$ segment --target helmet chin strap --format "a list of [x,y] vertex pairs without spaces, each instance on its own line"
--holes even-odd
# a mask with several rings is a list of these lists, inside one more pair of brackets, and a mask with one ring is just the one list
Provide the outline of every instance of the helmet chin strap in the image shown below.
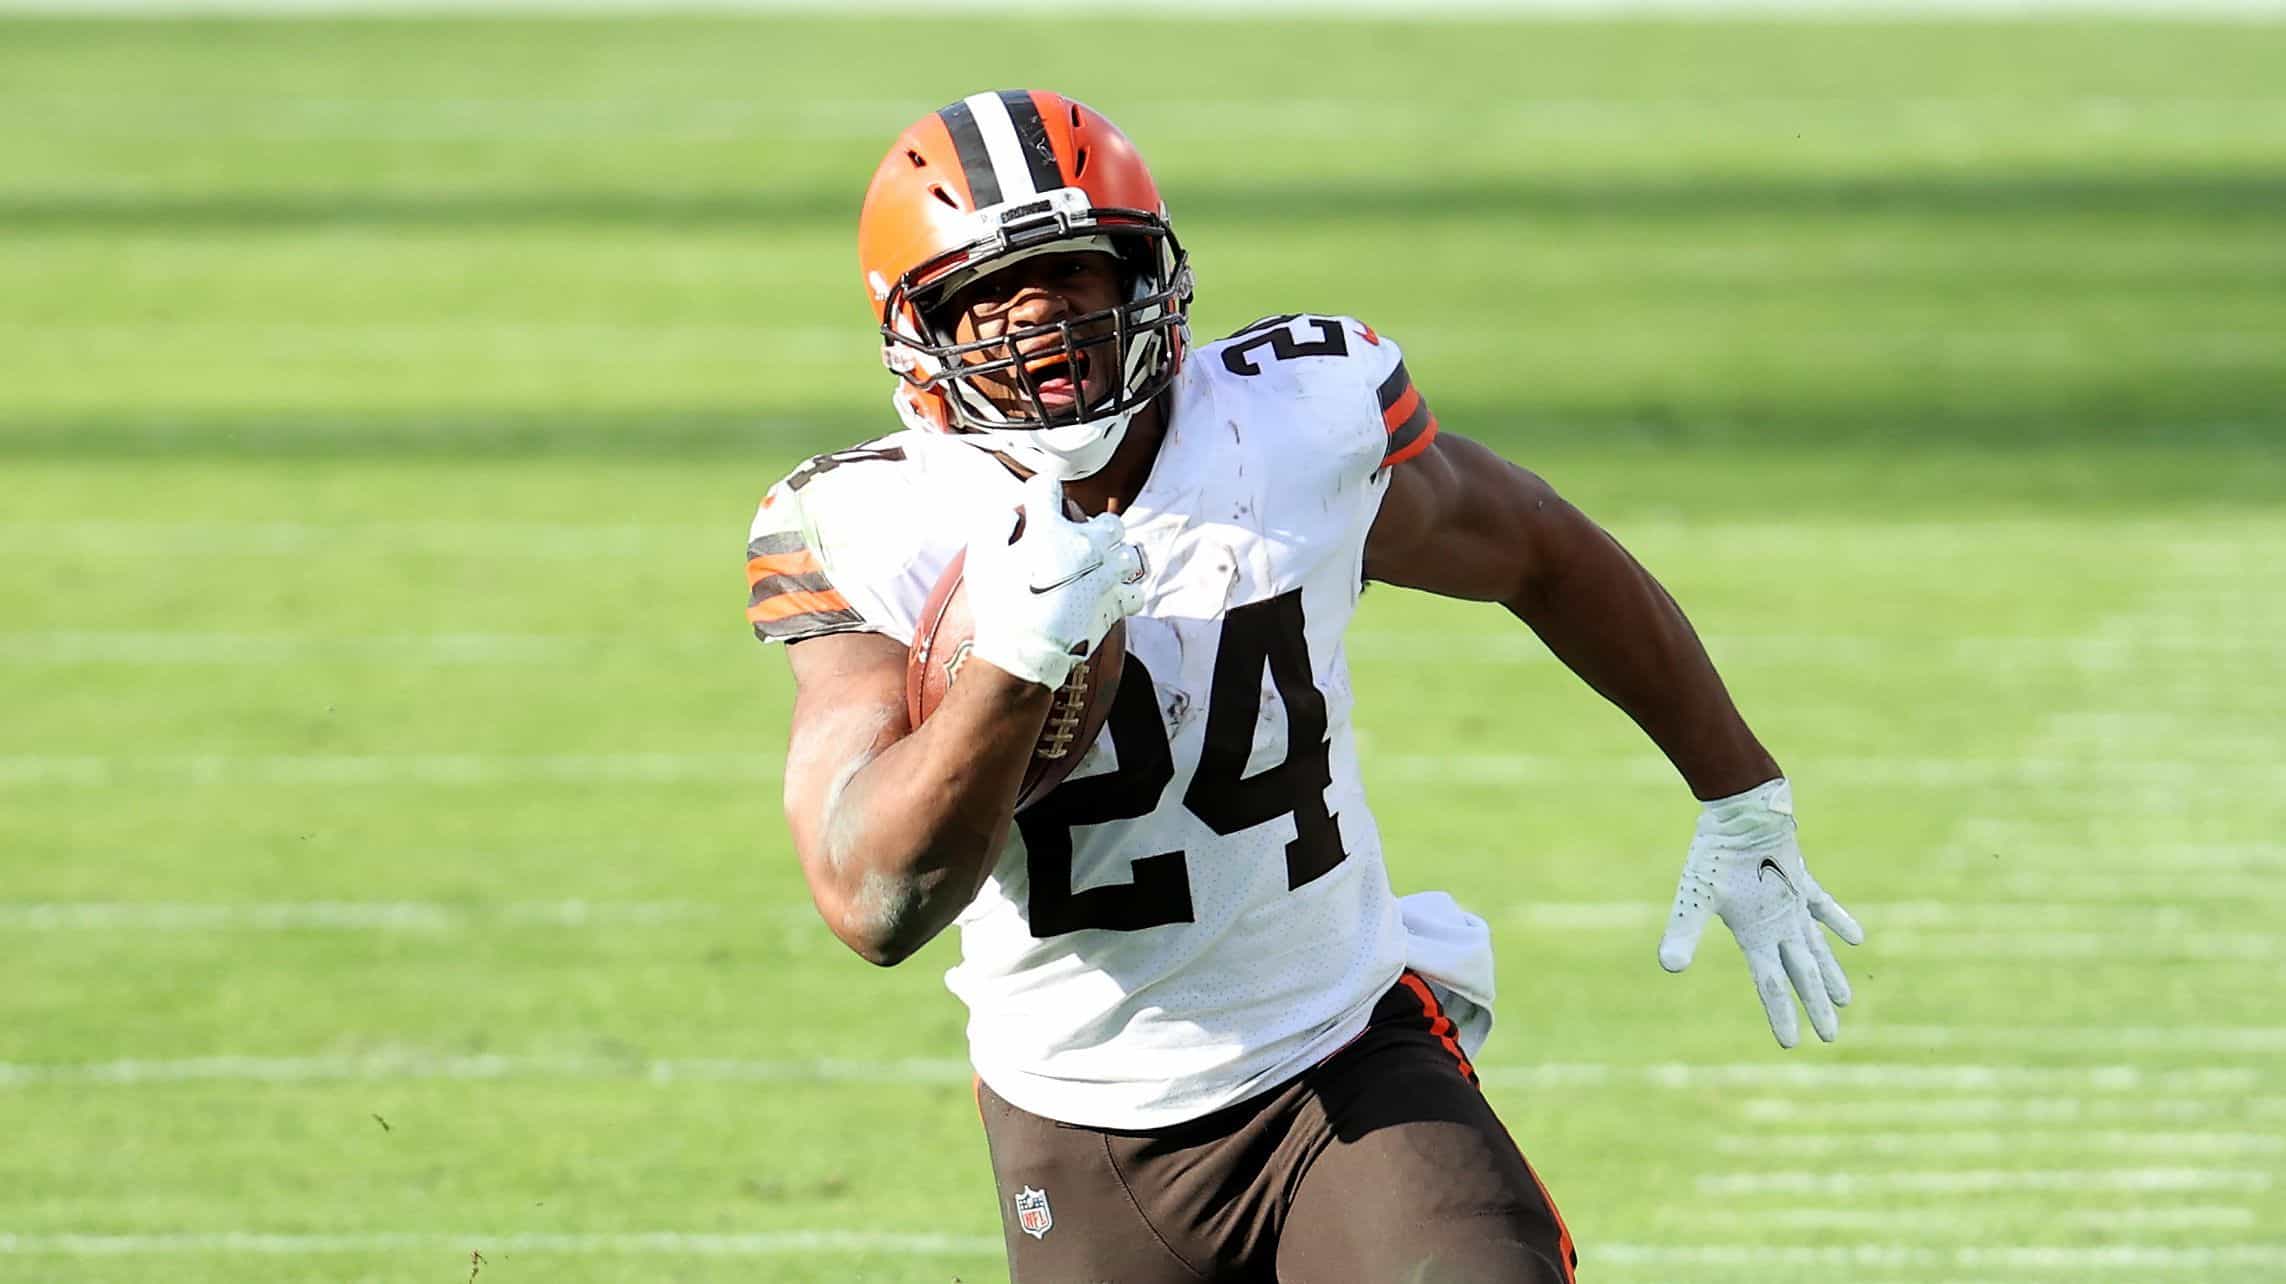
[[993,452],[1004,454],[1031,472],[1059,481],[1076,481],[1099,473],[1116,453],[1134,416],[1143,407],[1138,406],[1102,418],[1048,428],[1023,430],[979,428],[960,434],[959,439]]

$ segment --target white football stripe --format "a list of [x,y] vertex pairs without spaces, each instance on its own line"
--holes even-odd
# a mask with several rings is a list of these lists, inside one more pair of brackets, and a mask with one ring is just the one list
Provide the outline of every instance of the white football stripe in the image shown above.
[[1030,199],[1039,193],[1022,150],[1022,144],[1006,104],[995,92],[979,92],[965,99],[982,138],[1004,202]]

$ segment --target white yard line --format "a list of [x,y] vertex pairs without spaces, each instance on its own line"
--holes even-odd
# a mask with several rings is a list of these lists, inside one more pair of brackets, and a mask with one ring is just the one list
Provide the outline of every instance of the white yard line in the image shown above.
[[1929,1099],[1809,1100],[1791,1096],[1745,1098],[1734,1103],[1739,1118],[1766,1124],[1806,1124],[1824,1131],[1848,1126],[2058,1124],[2150,1120],[2171,1123],[2213,1123],[2248,1117],[2259,1119],[2286,1119],[2286,1097],[2184,1097],[2123,1094],[2099,1097],[2063,1095],[2021,1096],[1950,1096]]
[[[0,552],[36,560],[53,558],[60,554],[145,555],[163,551],[169,558],[338,555],[345,546],[384,545],[396,554],[499,557],[660,557],[720,544],[734,560],[741,541],[741,526],[733,514],[726,524],[682,525],[624,523],[594,524],[499,521],[388,521],[317,523],[293,521],[149,520],[0,521]],[[767,480],[758,477],[756,500]]]
[[[918,1058],[897,1060],[692,1058],[643,1060],[569,1056],[441,1055],[415,1051],[394,1051],[361,1056],[271,1056],[228,1054],[179,1058],[133,1058],[93,1062],[0,1062],[0,1089],[52,1084],[127,1086],[209,1081],[281,1083],[357,1081],[558,1079],[675,1082],[842,1082],[868,1084],[967,1083],[972,1071],[963,1060]],[[2219,1094],[2243,1095],[2264,1085],[2258,1070],[2234,1067],[2164,1070],[2125,1065],[2063,1068],[1970,1064],[1665,1063],[1553,1062],[1534,1065],[1485,1067],[1486,1081],[1501,1086],[1541,1088],[1617,1085],[1673,1090],[1716,1088],[1813,1091]]]
[[[2144,931],[2205,930],[2213,914],[2189,907],[2064,899],[2014,902],[1984,899],[1952,901],[1917,899],[1897,901],[1850,901],[1850,909],[1861,918],[1878,919],[1885,928],[2050,930],[2099,927]],[[1631,929],[1661,922],[1669,905],[1642,900],[1524,902],[1499,913],[1500,920],[1522,926],[1563,928],[1570,930]],[[2068,896],[2074,888],[2055,889]]]
[[476,785],[548,783],[775,783],[783,762],[777,754],[723,753],[568,754],[463,754],[137,755],[0,755],[0,788],[68,786],[96,788],[144,783],[195,785],[325,786]]
[[1976,962],[1990,960],[2024,960],[2128,963],[2159,959],[2227,963],[2265,963],[2286,959],[2286,936],[2271,932],[2203,932],[2173,937],[2141,937],[2110,932],[1910,931],[1884,931],[1878,948],[1885,954]]
[[[2078,1272],[2260,1270],[2286,1265],[2286,1244],[2256,1244],[2207,1247],[2171,1247],[2147,1245],[2076,1247],[2033,1245],[1939,1248],[1905,1244],[1858,1244],[1839,1248],[1759,1244],[1638,1244],[1622,1242],[1592,1246],[1593,1260],[1610,1265],[1648,1267],[1828,1267],[1842,1269],[1841,1279],[1850,1279],[1849,1271],[1918,1269],[1995,1271],[2001,1280],[2027,1270]],[[1583,1245],[1583,1270],[1591,1248]]]
[[[1927,757],[1828,757],[1804,765],[1795,781],[1897,789],[2039,789],[2044,800],[2073,803],[2101,813],[2188,814],[2197,810],[2197,801],[2255,790],[2286,790],[2286,761],[2142,756],[2030,756]],[[1520,753],[1430,754],[1360,752],[1367,779],[1441,784],[1550,785],[1674,782],[1673,768],[1648,750],[1643,755],[1614,760]]]
[[349,661],[424,667],[531,663],[632,655],[654,660],[660,655],[743,654],[753,639],[736,621],[712,634],[614,636],[609,634],[420,634],[337,637],[204,632],[72,631],[0,634],[0,665],[35,666],[83,665],[150,666],[276,665],[284,663]]
[[820,1253],[856,1253],[902,1256],[997,1255],[1004,1247],[998,1237],[920,1232],[798,1229],[739,1233],[698,1233],[667,1231],[609,1233],[389,1232],[307,1234],[228,1231],[134,1234],[68,1233],[0,1233],[0,1255],[88,1257],[210,1255],[287,1255],[426,1252],[583,1256],[666,1255],[738,1257]]
[[2148,1131],[2070,1128],[2031,1129],[2013,1128],[2003,1130],[1855,1132],[1813,1134],[1757,1132],[1719,1134],[1713,1141],[1716,1152],[1737,1156],[1769,1156],[1793,1159],[1871,1157],[1888,1158],[1945,1155],[2012,1155],[2069,1150],[2129,1151],[2158,1150],[2189,1159],[2233,1158],[2286,1152],[2286,1137],[2271,1134],[2224,1131]]
[[1893,1025],[1871,1022],[1858,1024],[1851,1029],[1851,1039],[1885,1047],[1908,1046],[1925,1049],[2024,1047],[2039,1049],[2118,1052],[2137,1051],[2211,1053],[2286,1053],[2286,1027],[2232,1026],[2139,1027],[2018,1025],[1984,1026]]
[[0,930],[45,931],[208,931],[363,930],[443,932],[478,927],[529,925],[574,928],[678,923],[735,912],[715,903],[686,901],[627,902],[568,899],[473,906],[432,901],[164,902],[36,902],[0,903]]
[[[2049,1206],[2017,1207],[1965,1204],[1940,1207],[1860,1208],[1766,1208],[1752,1215],[1753,1226],[1775,1230],[1843,1231],[1880,1234],[1925,1234],[1952,1239],[1967,1230],[2014,1225],[2114,1232],[2121,1230],[2147,1231],[2246,1230],[2258,1224],[2254,1210],[2244,1206],[2203,1204],[2147,1207],[2061,1209]],[[1665,1214],[1671,1220],[1698,1228],[1739,1226],[1740,1215],[1734,1206],[1702,1206]]]
[[47,1084],[126,1086],[196,1082],[312,1083],[417,1080],[480,1081],[543,1078],[579,1080],[634,1080],[660,1084],[691,1081],[738,1082],[850,1082],[867,1084],[968,1083],[973,1074],[965,1060],[911,1059],[893,1061],[718,1059],[615,1061],[601,1058],[483,1055],[378,1054],[370,1056],[261,1057],[237,1055],[67,1063],[0,1063],[0,1088]]
[[[1946,16],[2021,19],[2045,16],[2132,15],[2147,18],[2233,18],[2252,21],[2277,20],[2276,0],[1451,0],[1425,7],[1412,0],[1260,0],[1238,9],[1210,0],[1137,0],[1126,11],[1198,19],[1255,21],[1298,16],[1313,21],[1399,17],[1426,23],[1563,16],[1692,15],[1762,19],[1786,14],[1845,20]],[[944,15],[1069,12],[1053,0],[721,0],[421,0],[0,0],[0,12],[79,15],[160,16],[219,13],[266,17],[368,13],[433,15],[542,13],[607,14],[711,13]]]
[[1777,1195],[1842,1197],[1887,1194],[2004,1194],[2028,1191],[2117,1192],[2268,1191],[2276,1179],[2264,1169],[2170,1166],[2085,1169],[1949,1169],[1846,1172],[1801,1170],[1712,1174],[1695,1179],[1697,1192],[1710,1197]]

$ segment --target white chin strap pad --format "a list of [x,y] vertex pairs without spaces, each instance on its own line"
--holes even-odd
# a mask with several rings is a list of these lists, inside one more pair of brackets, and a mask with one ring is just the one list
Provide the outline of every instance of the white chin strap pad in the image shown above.
[[1047,428],[1023,430],[985,428],[962,434],[961,439],[995,452],[1002,453],[1035,474],[1059,481],[1080,480],[1101,471],[1115,454],[1136,411],[1130,410],[1097,419]]

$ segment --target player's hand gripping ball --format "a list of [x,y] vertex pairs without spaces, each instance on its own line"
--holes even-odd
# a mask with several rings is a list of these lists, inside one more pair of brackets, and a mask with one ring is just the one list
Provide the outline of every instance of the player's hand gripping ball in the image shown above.
[[965,666],[978,658],[1055,691],[1015,803],[1019,810],[1041,799],[1070,773],[1103,728],[1124,663],[1123,619],[1141,606],[1144,571],[1139,550],[1124,541],[1120,519],[1109,514],[1087,519],[1053,481],[1037,478],[1026,484],[1022,503],[1014,513],[999,509],[987,516],[964,552],[953,559],[923,608],[908,659],[907,696],[909,721],[916,728],[937,709]]

